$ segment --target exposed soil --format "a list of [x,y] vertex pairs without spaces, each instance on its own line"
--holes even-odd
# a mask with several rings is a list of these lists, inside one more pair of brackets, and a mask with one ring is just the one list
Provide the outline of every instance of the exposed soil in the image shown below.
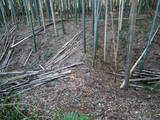
[[[76,49],[74,49],[71,55],[67,58],[57,63],[55,67],[60,67],[72,64],[78,62],[84,62],[84,65],[78,66],[72,69],[72,73],[69,77],[61,79],[57,81],[49,83],[43,86],[38,87],[27,92],[21,95],[22,101],[24,103],[32,105],[40,109],[33,109],[30,106],[30,111],[35,112],[39,112],[44,115],[54,116],[58,110],[62,110],[66,112],[70,112],[72,111],[90,115],[94,120],[160,120],[160,94],[147,91],[143,89],[131,88],[127,90],[123,90],[119,89],[121,82],[122,78],[117,78],[117,83],[114,82],[116,76],[110,74],[114,69],[113,55],[112,46],[109,52],[108,62],[106,63],[103,62],[103,47],[104,25],[103,19],[100,23],[100,28],[99,42],[102,46],[98,47],[97,59],[96,63],[94,67],[92,65],[92,58],[93,40],[91,26],[92,26],[91,21],[87,23],[87,52],[88,53],[84,54],[83,49],[83,43],[82,34],[76,45]],[[37,37],[38,48],[38,52],[32,54],[29,60],[25,66],[23,66],[27,56],[33,47],[33,41],[34,40],[30,39],[15,48],[14,56],[12,61],[8,69],[9,71],[18,70],[33,70],[40,69],[39,65],[44,65],[52,56],[44,57],[49,54],[53,56],[58,52],[59,49],[77,33],[82,30],[80,22],[77,26],[73,20],[73,22],[65,22],[66,35],[61,32],[61,24],[57,25],[59,36],[55,36],[53,26],[48,27],[45,33],[41,32]],[[136,28],[136,40],[134,46],[134,52],[133,61],[135,62],[142,52],[145,47],[147,42],[147,38],[150,26],[149,27],[150,21],[145,19],[138,21]],[[124,26],[123,31],[121,31],[122,35],[120,41],[120,48],[118,62],[118,71],[125,71],[125,60],[126,56],[127,44],[128,26],[125,26],[128,23],[124,21]],[[159,38],[157,38],[153,44],[145,69],[150,69],[159,70],[160,64],[158,61],[160,56],[159,55],[160,48],[157,42]],[[17,34],[24,36],[26,36],[29,29],[25,25],[18,30]],[[42,118],[43,120],[46,119],[51,120],[48,118]],[[22,38],[18,37],[17,40]],[[45,110],[42,113],[42,109]],[[113,38],[110,36],[111,40]]]

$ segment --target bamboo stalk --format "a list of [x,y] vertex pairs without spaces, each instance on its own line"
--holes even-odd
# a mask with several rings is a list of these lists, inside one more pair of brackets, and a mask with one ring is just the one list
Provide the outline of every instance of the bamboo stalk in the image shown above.
[[54,27],[55,34],[58,35],[57,32],[56,24],[55,17],[54,9],[53,5],[53,1],[51,0],[50,1],[50,5],[52,16],[53,23]]
[[2,15],[5,26],[7,33],[8,31],[7,22],[5,14],[5,11],[1,0],[0,2],[0,8],[2,12]]
[[82,12],[83,16],[82,14],[83,18],[83,39],[84,49],[84,53],[86,53],[86,12],[84,11],[86,11],[85,7],[86,9],[86,4],[85,0],[82,0]]
[[105,0],[105,31],[104,35],[105,33],[104,40],[104,60],[106,63],[107,54],[107,50],[108,46],[107,48],[108,40],[108,36],[107,38],[108,32],[108,0]]
[[[147,46],[144,51],[143,51],[141,55],[132,67],[130,71],[130,74],[132,74],[132,73],[136,67],[142,59],[144,56],[147,50]],[[154,39],[160,27],[158,27],[156,31],[152,37],[151,40],[151,44]]]
[[44,30],[44,34],[46,31],[45,23],[44,16],[42,3],[42,0],[39,0],[40,10],[42,22]]
[[127,60],[126,73],[126,77],[121,86],[120,87],[120,88],[127,89],[129,85],[130,70],[131,69],[132,51],[134,37],[135,29],[136,20],[137,6],[138,0],[134,0],[136,1],[132,1],[132,5],[130,15],[130,22],[131,26],[130,24],[129,40],[129,44],[128,51]]

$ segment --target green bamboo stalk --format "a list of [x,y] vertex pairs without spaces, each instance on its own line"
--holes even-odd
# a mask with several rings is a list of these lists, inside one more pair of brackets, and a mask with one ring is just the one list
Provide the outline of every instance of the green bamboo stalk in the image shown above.
[[50,0],[50,5],[52,16],[53,23],[56,36],[57,35],[59,35],[57,33],[56,24],[54,11],[53,2],[54,1]]
[[6,30],[8,33],[7,20],[6,19],[6,15],[4,14],[6,14],[3,6],[2,1],[0,1],[0,9],[2,13],[3,21],[5,25]]
[[44,30],[44,34],[46,32],[45,21],[44,17],[43,8],[42,3],[43,5],[42,0],[39,0],[40,11],[41,15],[42,22]]
[[50,11],[49,0],[45,0],[45,4],[47,16],[50,20],[51,13],[50,15]]
[[41,21],[39,15],[40,17],[39,8],[39,4],[38,0],[34,0],[35,7],[36,19],[37,19],[40,26],[41,26]]
[[27,6],[28,6],[27,9],[27,10],[29,14],[29,19],[30,23],[33,36],[34,47],[34,51],[37,52],[36,38],[35,33],[34,27],[32,19],[32,15],[33,17],[31,10],[31,3],[30,2],[32,1],[29,0],[27,4],[26,0],[23,0],[25,1]]
[[94,1],[92,0],[92,36],[94,36],[94,26],[95,22],[94,19],[95,21],[94,14],[94,9],[95,11],[94,6]]
[[96,55],[98,43],[98,30],[99,20],[101,8],[101,3],[100,5],[101,1],[97,0],[94,0],[94,10],[95,8],[94,13],[94,22],[95,20],[94,27],[94,38],[93,53],[93,67],[95,65],[96,59]]
[[86,53],[86,11],[85,10],[86,4],[85,0],[82,0],[82,10],[83,18],[82,16],[83,20],[83,43],[84,41],[83,45],[84,43],[84,53]]
[[106,63],[107,54],[107,50],[108,46],[107,48],[108,39],[107,34],[108,36],[108,0],[105,0],[105,30],[104,43],[104,60]]
[[78,7],[77,9],[78,5],[77,7],[78,0],[76,0],[75,3],[75,20],[77,25],[78,23],[78,18],[77,20],[78,15],[77,11],[78,13]]
[[60,1],[59,5],[60,3],[60,14],[62,26],[62,30],[65,35],[65,30],[64,26],[63,17],[62,6],[62,2],[63,1],[59,0]]
[[28,26],[29,24],[29,17],[28,8],[27,4],[25,0],[23,0],[23,4],[25,9],[26,17]]

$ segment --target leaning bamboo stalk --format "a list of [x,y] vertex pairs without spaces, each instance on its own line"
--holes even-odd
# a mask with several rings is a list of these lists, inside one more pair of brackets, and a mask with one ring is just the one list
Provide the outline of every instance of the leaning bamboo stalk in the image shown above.
[[53,4],[53,1],[51,0],[50,1],[50,5],[52,17],[54,28],[56,36],[57,34],[58,36],[57,31],[56,25],[55,16]]
[[[132,74],[132,73],[136,67],[142,59],[144,56],[147,50],[147,48],[145,48],[145,49],[141,55],[132,67],[130,71],[130,74]],[[156,31],[152,37],[151,40],[151,44],[154,39],[160,27],[158,27]]]
[[[11,48],[13,48],[17,46],[23,42],[27,40],[32,37],[33,37],[33,34],[32,34],[28,35],[28,36],[24,38],[20,41],[11,46]],[[36,29],[35,30],[35,35],[41,32],[42,30],[43,32],[43,27],[41,27]],[[50,23],[45,26],[47,27],[53,24],[54,23]],[[59,21],[58,20],[58,22],[59,22]]]
[[155,31],[158,26],[158,18],[157,17],[159,13],[160,9],[160,0],[158,0],[157,3],[157,5],[155,13],[153,20],[152,27],[151,25],[151,30],[149,34],[149,39],[147,45],[145,54],[142,60],[142,63],[140,67],[142,70],[144,67],[144,65],[148,57],[149,51],[150,47],[151,49],[152,37]]

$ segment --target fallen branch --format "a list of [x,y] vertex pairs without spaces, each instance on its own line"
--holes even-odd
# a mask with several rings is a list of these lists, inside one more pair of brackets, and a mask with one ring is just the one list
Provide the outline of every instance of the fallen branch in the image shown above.
[[156,81],[160,80],[160,77],[155,77],[151,78],[143,78],[131,79],[128,81],[133,82],[145,82],[152,81]]
[[[27,40],[32,37],[33,37],[33,34],[31,34],[29,35],[20,41],[10,47],[13,48],[17,46],[23,42]],[[39,27],[41,28],[37,28],[35,31],[35,35],[36,35],[41,32],[43,31],[43,27]],[[53,24],[54,23],[50,23],[45,26],[47,27]]]

